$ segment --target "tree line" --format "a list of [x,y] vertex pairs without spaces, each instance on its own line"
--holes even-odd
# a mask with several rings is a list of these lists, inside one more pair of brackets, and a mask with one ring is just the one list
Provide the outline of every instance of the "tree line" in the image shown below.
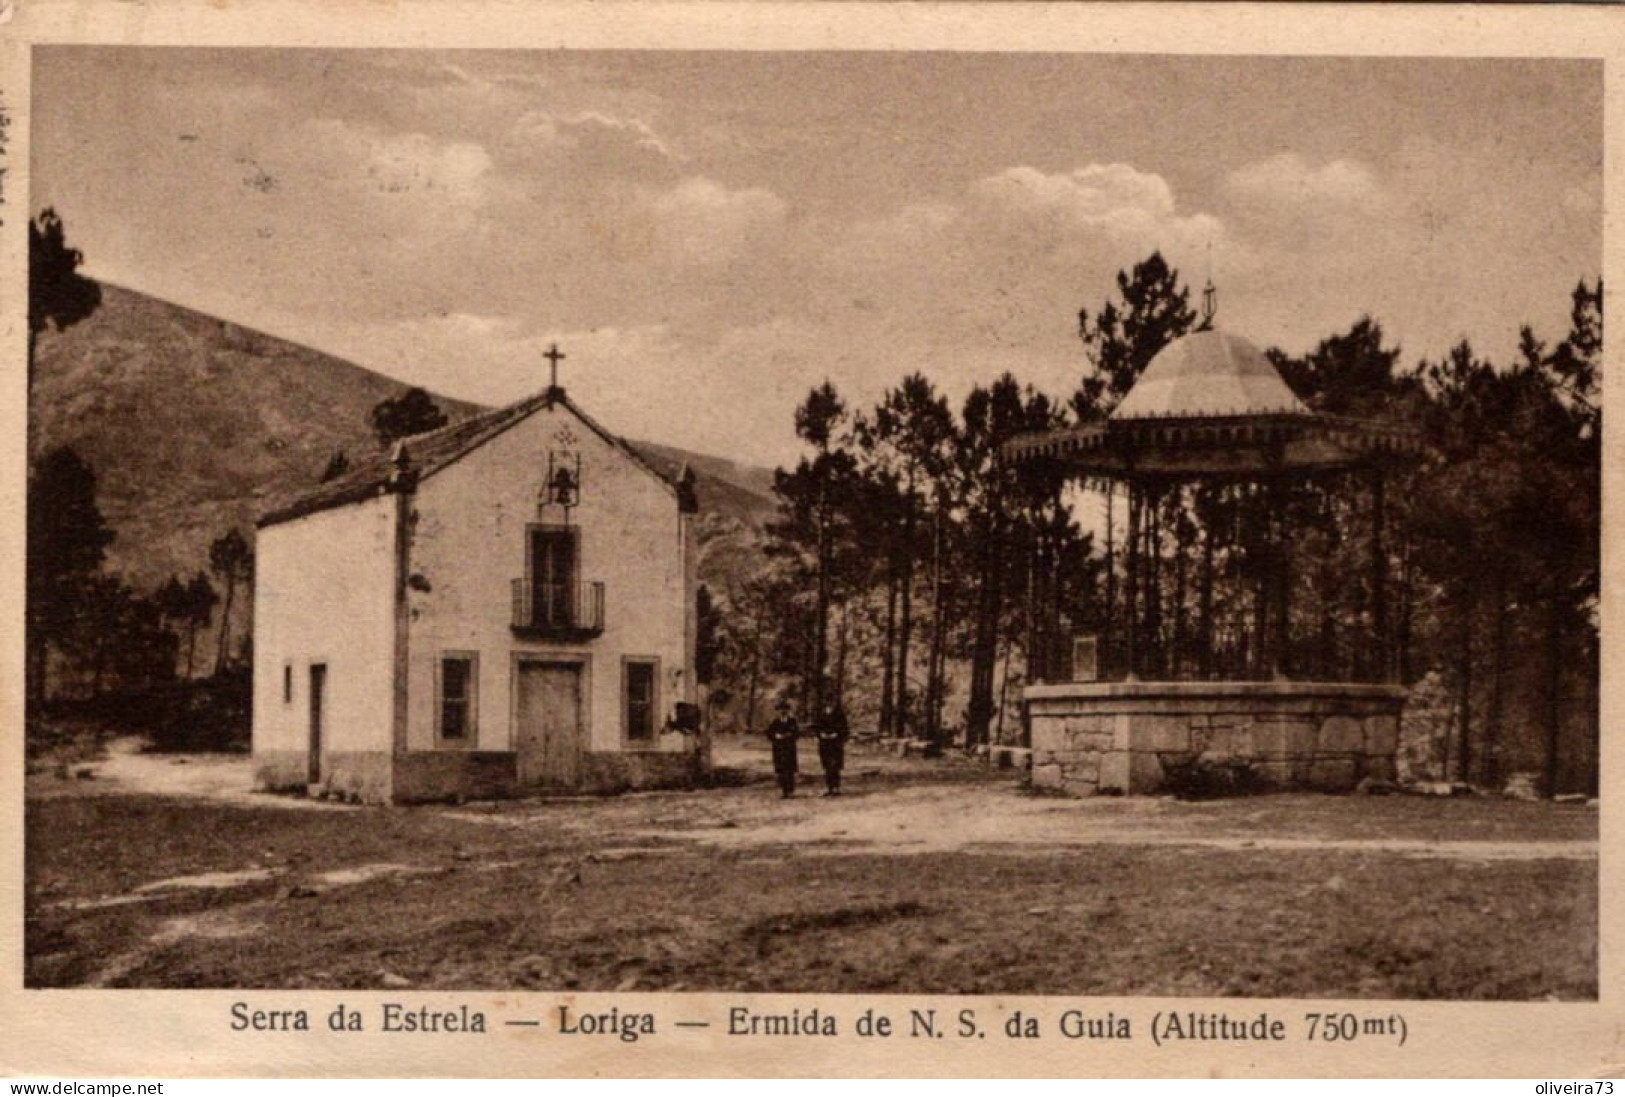
[[[27,492],[27,695],[31,706],[43,707],[50,699],[52,678],[75,680],[75,693],[97,696],[111,689],[238,673],[245,676],[251,660],[254,553],[251,541],[234,526],[210,542],[207,567],[186,578],[176,573],[150,592],[142,592],[106,569],[106,552],[116,538],[98,504],[95,470],[70,446],[47,450],[32,465]],[[445,417],[420,388],[380,402],[370,414],[381,446],[444,423]],[[206,664],[198,648],[199,635],[213,633],[213,650]],[[344,453],[338,450],[322,477],[328,480]]]
[[[175,573],[149,592],[140,590],[106,567],[107,551],[117,537],[98,504],[96,471],[75,448],[59,445],[32,460],[27,490],[25,653],[26,696],[32,716],[40,714],[63,688],[81,698],[136,691],[177,681],[235,679],[240,709],[245,706],[251,649],[254,554],[251,539],[236,527],[223,530],[209,545],[207,563],[188,576]],[[28,375],[32,385],[36,336],[47,330],[61,331],[93,315],[101,304],[100,286],[82,274],[83,253],[68,245],[63,221],[49,208],[30,222]],[[444,426],[448,419],[424,389],[411,388],[372,407],[367,420],[381,450],[399,438]],[[330,457],[319,479],[327,481],[347,472],[350,460],[341,448]],[[212,636],[212,651],[199,651],[200,637]]]
[[[1150,653],[1139,673],[1162,677],[1257,677],[1273,668],[1296,678],[1402,681],[1442,698],[1442,764],[1456,778],[1497,786],[1512,769],[1540,771],[1548,789],[1594,785],[1599,582],[1602,284],[1581,281],[1573,292],[1570,332],[1550,345],[1526,327],[1515,360],[1491,363],[1464,341],[1441,358],[1407,366],[1369,316],[1299,356],[1267,352],[1289,386],[1313,411],[1410,425],[1422,440],[1421,456],[1377,482],[1357,471],[1292,482],[1275,500],[1246,483],[1181,484],[1124,506],[1121,487],[1072,481],[1054,467],[1000,460],[1001,447],[1017,434],[1095,421],[1108,414],[1163,346],[1203,325],[1177,272],[1155,253],[1118,275],[1114,297],[1077,315],[1081,356],[1078,387],[1057,399],[1008,374],[974,387],[956,406],[923,374],[908,375],[870,407],[855,409],[829,381],[812,388],[794,414],[805,456],[774,474],[779,516],[767,531],[764,566],[750,578],[714,592],[712,677],[754,725],[768,692],[789,693],[809,718],[839,703],[863,728],[966,747],[1020,736],[1019,694],[1024,683],[1067,677],[1072,637],[1096,635],[1106,667],[1121,670],[1122,625],[1129,612]],[[1288,585],[1284,620],[1267,620],[1269,582]],[[1127,554],[1138,554],[1138,590],[1125,591]],[[1083,529],[1074,515],[1091,505],[1100,517]]]

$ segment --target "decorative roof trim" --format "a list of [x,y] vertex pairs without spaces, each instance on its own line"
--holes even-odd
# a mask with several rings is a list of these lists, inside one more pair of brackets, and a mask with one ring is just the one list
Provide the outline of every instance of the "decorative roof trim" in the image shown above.
[[[562,406],[570,411],[580,423],[643,470],[681,501],[680,487],[626,441],[603,427],[558,389],[551,388],[510,405],[398,441],[389,459],[370,467],[352,483],[315,489],[260,515],[255,526],[261,529],[398,491],[411,491],[418,483],[451,466],[543,408]],[[420,467],[409,466],[413,475],[401,476],[403,457],[409,464],[415,448],[420,452],[425,445],[456,431],[469,431],[469,437],[435,456]],[[488,420],[470,432],[470,425],[482,420]]]
[[1144,450],[1171,450],[1265,443],[1313,435],[1322,436],[1367,452],[1414,453],[1420,449],[1420,436],[1407,424],[1389,424],[1366,419],[1306,412],[1273,412],[1220,415],[1163,415],[1099,421],[1052,431],[1021,434],[1006,442],[1001,451],[1006,460],[1061,459],[1086,451],[1099,451],[1138,446]]

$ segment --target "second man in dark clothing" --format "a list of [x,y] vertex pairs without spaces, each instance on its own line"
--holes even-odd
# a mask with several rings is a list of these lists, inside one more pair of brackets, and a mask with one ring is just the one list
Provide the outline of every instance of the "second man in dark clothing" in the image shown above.
[[783,798],[791,798],[795,791],[797,768],[797,741],[799,737],[799,729],[788,702],[780,701],[775,708],[776,716],[765,731],[771,747],[774,770]]
[[844,764],[844,747],[849,733],[848,722],[842,707],[838,704],[826,711],[817,731],[818,751],[826,782],[826,796],[840,795],[841,775]]

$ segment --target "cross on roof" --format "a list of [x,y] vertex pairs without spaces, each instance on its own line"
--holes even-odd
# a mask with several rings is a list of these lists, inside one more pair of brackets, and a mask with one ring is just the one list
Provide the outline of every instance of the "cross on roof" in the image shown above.
[[554,342],[543,356],[550,362],[550,389],[558,389],[557,370],[559,362],[567,357]]

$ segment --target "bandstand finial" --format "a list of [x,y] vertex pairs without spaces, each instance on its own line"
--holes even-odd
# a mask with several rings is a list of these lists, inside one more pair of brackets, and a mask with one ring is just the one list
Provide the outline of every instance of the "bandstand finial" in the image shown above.
[[1212,245],[1210,240],[1207,245],[1207,276],[1202,295],[1202,303],[1201,307],[1202,319],[1201,330],[1212,330],[1217,308],[1217,292],[1212,280]]

